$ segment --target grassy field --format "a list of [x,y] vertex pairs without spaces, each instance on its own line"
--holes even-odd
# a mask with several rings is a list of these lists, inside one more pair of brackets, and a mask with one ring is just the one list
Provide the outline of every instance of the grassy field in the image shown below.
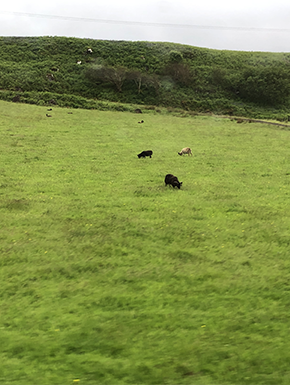
[[[53,108],[50,119],[46,117],[47,108],[20,104],[0,102],[1,117],[0,122],[0,310],[0,384],[7,384],[182,384],[289,384],[290,380],[290,249],[290,194],[290,131],[265,124],[235,122],[221,118],[197,116],[184,118],[154,113],[142,114],[143,124],[138,124],[139,115],[122,112],[104,112]],[[166,173],[175,174],[183,184],[181,190],[163,186]],[[176,152],[189,145],[194,153],[192,157],[180,157]],[[149,149],[153,150],[153,158],[138,159],[137,153]]]

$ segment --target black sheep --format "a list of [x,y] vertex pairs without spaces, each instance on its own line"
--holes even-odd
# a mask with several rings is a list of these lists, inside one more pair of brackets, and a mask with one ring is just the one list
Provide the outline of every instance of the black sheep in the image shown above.
[[151,157],[153,153],[151,150],[146,150],[148,151],[143,151],[139,154],[137,155],[139,159],[142,157],[144,158],[148,156],[151,158]]
[[168,185],[172,185],[172,187],[177,187],[179,190],[182,184],[182,182],[179,182],[177,177],[172,174],[167,174],[165,178],[165,183],[166,187]]

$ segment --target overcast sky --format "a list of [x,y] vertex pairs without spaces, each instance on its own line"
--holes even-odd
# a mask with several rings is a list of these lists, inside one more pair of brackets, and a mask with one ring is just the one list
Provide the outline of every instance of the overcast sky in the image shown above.
[[224,0],[113,0],[46,0],[10,0],[2,2],[0,9],[0,36],[61,36],[100,39],[105,40],[151,41],[174,42],[193,46],[217,49],[253,51],[290,52],[290,0],[242,0],[238,1]]

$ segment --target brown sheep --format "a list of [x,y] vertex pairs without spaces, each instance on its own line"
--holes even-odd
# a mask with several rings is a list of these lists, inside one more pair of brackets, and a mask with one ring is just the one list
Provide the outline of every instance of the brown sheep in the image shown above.
[[192,157],[192,152],[190,148],[188,147],[183,148],[180,152],[178,152],[179,155],[188,154],[188,156],[191,155]]

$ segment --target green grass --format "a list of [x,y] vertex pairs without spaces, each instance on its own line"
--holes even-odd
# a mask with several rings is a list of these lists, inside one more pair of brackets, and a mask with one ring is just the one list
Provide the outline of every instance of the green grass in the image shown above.
[[[76,110],[53,108],[50,118],[46,118],[46,107],[0,102],[1,111],[0,132],[0,310],[0,384],[73,384],[129,384],[288,384],[290,380],[289,318],[290,292],[289,228],[290,132],[267,124],[247,123],[241,124],[220,118],[196,116],[184,118],[150,112],[142,115],[145,124],[139,125],[140,115],[123,112],[108,112]],[[166,173],[174,173],[183,183],[181,190],[163,186]],[[192,147],[193,157],[180,157],[176,153],[186,146]],[[137,153],[149,149],[153,150],[153,158],[137,159]]]

